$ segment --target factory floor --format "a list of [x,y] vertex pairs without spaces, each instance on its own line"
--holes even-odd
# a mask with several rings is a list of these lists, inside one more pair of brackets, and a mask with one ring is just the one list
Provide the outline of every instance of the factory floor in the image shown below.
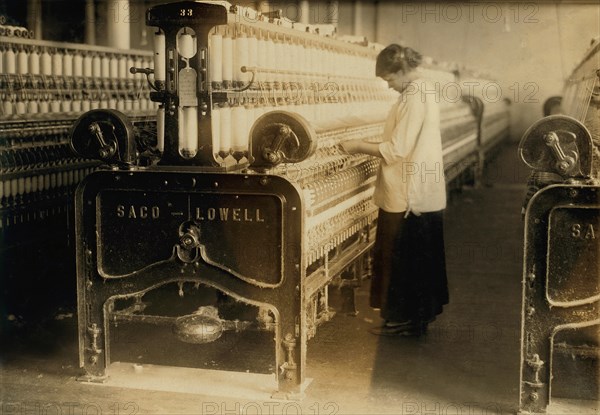
[[[521,206],[528,172],[517,159],[516,144],[506,144],[487,168],[481,186],[467,188],[452,196],[446,212],[446,250],[451,302],[422,338],[398,338],[378,337],[368,332],[369,328],[380,323],[378,314],[367,307],[368,281],[355,293],[359,311],[357,316],[338,314],[330,321],[319,327],[316,337],[309,341],[306,376],[310,381],[301,401],[279,401],[266,398],[263,390],[255,383],[256,395],[252,395],[252,384],[237,396],[226,388],[218,389],[210,378],[207,382],[198,381],[192,375],[173,373],[182,386],[178,389],[161,378],[168,372],[161,372],[159,382],[145,384],[146,389],[137,389],[143,382],[125,387],[112,384],[94,385],[78,382],[77,319],[72,310],[58,310],[54,317],[39,324],[10,329],[4,334],[0,364],[0,414],[132,414],[136,413],[179,414],[296,414],[504,414],[515,413],[518,408],[522,248]],[[156,340],[139,340],[145,353],[155,345],[165,356],[178,356],[181,352]],[[151,377],[151,370],[140,365],[126,364],[125,368],[136,373],[139,379]],[[232,362],[240,357],[237,352],[224,356]],[[131,339],[131,347],[141,346]],[[254,382],[249,374],[243,373],[250,382]]]

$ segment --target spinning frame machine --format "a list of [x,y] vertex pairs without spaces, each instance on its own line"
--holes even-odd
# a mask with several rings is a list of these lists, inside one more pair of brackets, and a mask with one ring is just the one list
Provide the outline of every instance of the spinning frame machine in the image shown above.
[[534,123],[523,136],[519,146],[519,153],[523,161],[532,169],[525,218],[525,245],[524,249],[520,383],[519,414],[564,413],[565,408],[555,405],[559,398],[567,398],[581,405],[586,401],[597,407],[600,352],[600,271],[599,265],[600,193],[600,45],[597,39],[565,83],[563,93],[562,114],[548,116]]
[[[4,74],[10,105],[5,105],[5,115],[23,114],[23,107],[44,105],[40,112],[91,110],[78,119],[72,130],[72,145],[81,159],[95,168],[98,160],[107,166],[88,177],[79,188],[76,199],[78,313],[81,364],[90,380],[104,380],[110,360],[110,322],[129,321],[170,325],[178,339],[191,343],[215,342],[227,330],[257,329],[274,332],[278,392],[287,397],[298,396],[304,379],[307,340],[315,334],[318,324],[331,318],[327,287],[334,284],[345,293],[344,311],[354,312],[353,289],[369,271],[368,253],[373,241],[377,210],[370,201],[378,162],[372,157],[344,155],[337,144],[352,137],[379,141],[387,110],[397,96],[373,76],[377,47],[347,43],[315,33],[316,29],[246,8],[212,3],[181,2],[150,8],[146,23],[156,28],[154,65],[117,56],[117,64],[110,60],[111,51],[69,51],[64,46],[21,40],[3,48]],[[258,307],[255,321],[224,320],[216,307],[202,307],[195,313],[174,317],[145,314],[144,294],[168,283],[211,287],[238,301]],[[473,157],[480,150],[482,109],[471,100],[441,106],[445,162],[462,172],[473,167]],[[140,102],[118,99],[134,73],[146,73],[153,91]],[[119,112],[152,107],[147,98],[157,103],[155,143],[138,124],[145,121]],[[44,95],[22,95],[13,87],[25,79],[32,88],[44,86]],[[98,99],[86,99],[77,94],[82,84],[99,92]],[[55,54],[38,71],[30,60],[49,52]],[[89,63],[80,75],[71,63],[76,58]],[[130,300],[130,307],[114,306],[121,300]],[[134,68],[125,76],[123,66]],[[29,53],[27,67],[22,53]],[[68,103],[56,104],[64,96]]]
[[[78,120],[73,129],[73,147],[83,155],[121,168],[96,172],[87,178],[77,193],[78,294],[81,364],[91,379],[102,378],[109,363],[109,321],[120,320],[170,324],[179,340],[192,343],[217,342],[223,331],[244,329],[273,330],[278,392],[287,398],[299,395],[304,378],[307,339],[314,335],[317,324],[330,318],[327,286],[335,280],[346,287],[355,286],[368,267],[367,255],[373,241],[376,210],[370,199],[377,165],[369,156],[351,157],[340,152],[339,142],[350,137],[368,137],[379,141],[386,109],[395,97],[383,84],[372,77],[376,49],[345,43],[287,26],[284,19],[273,19],[244,8],[227,8],[220,4],[184,2],[153,7],[148,13],[146,23],[157,28],[152,98],[161,104],[157,114],[159,160],[147,167],[139,167],[129,122],[117,112],[100,110],[88,112]],[[144,315],[143,294],[171,281],[183,285],[189,283],[215,288],[230,298],[259,307],[255,321],[234,321],[221,318],[218,306],[201,307],[196,313],[175,317]],[[115,309],[115,299],[135,298],[131,308]]]

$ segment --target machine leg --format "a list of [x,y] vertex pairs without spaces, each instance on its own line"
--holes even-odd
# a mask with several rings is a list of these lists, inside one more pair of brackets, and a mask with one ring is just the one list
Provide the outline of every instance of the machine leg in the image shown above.
[[77,379],[81,381],[94,382],[103,382],[107,380],[106,372],[107,356],[108,352],[106,344],[106,339],[108,335],[104,322],[102,305],[92,301],[89,308],[90,312],[87,313],[80,303],[79,312],[80,321],[84,321],[84,324],[79,324],[79,344],[80,366],[85,370],[85,375]]
[[278,390],[272,394],[273,399],[301,400],[303,397],[304,367],[306,352],[306,336],[302,334],[305,330],[302,327],[297,334],[294,319],[289,317],[297,314],[291,314],[281,313],[282,319],[280,323],[280,333],[276,338],[277,346],[276,360],[277,366]]
[[549,404],[550,358],[550,333],[547,333],[547,337],[540,334],[538,340],[529,335],[523,351],[524,355],[522,366],[521,402],[520,406],[523,413],[546,413],[546,408]]

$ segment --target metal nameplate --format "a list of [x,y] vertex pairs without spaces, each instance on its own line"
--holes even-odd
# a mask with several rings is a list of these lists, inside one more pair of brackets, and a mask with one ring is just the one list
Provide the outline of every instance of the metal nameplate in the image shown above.
[[182,230],[186,224],[192,223],[200,229],[200,244],[204,252],[204,260],[210,264],[230,271],[244,279],[266,284],[277,284],[282,279],[282,202],[277,196],[260,194],[193,192],[123,190],[104,190],[98,194],[98,264],[100,273],[106,277],[120,277],[140,271],[149,266],[174,258],[174,248],[179,242]]
[[586,207],[562,206],[552,210],[549,217],[547,268],[547,296],[551,304],[556,305],[570,306],[574,303],[591,302],[600,296],[600,207]]
[[178,86],[179,106],[182,107],[194,107],[198,105],[198,102],[196,94],[197,84],[197,76],[196,71],[192,68],[185,68],[179,71],[179,81]]

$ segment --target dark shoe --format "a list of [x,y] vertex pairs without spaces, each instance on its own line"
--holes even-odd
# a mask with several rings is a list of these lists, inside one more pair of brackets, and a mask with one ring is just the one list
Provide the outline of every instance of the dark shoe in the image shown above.
[[404,337],[420,336],[422,333],[420,326],[417,326],[412,323],[407,323],[395,325],[385,324],[382,326],[370,328],[369,331],[370,333],[381,336],[399,336],[397,337],[406,336]]

